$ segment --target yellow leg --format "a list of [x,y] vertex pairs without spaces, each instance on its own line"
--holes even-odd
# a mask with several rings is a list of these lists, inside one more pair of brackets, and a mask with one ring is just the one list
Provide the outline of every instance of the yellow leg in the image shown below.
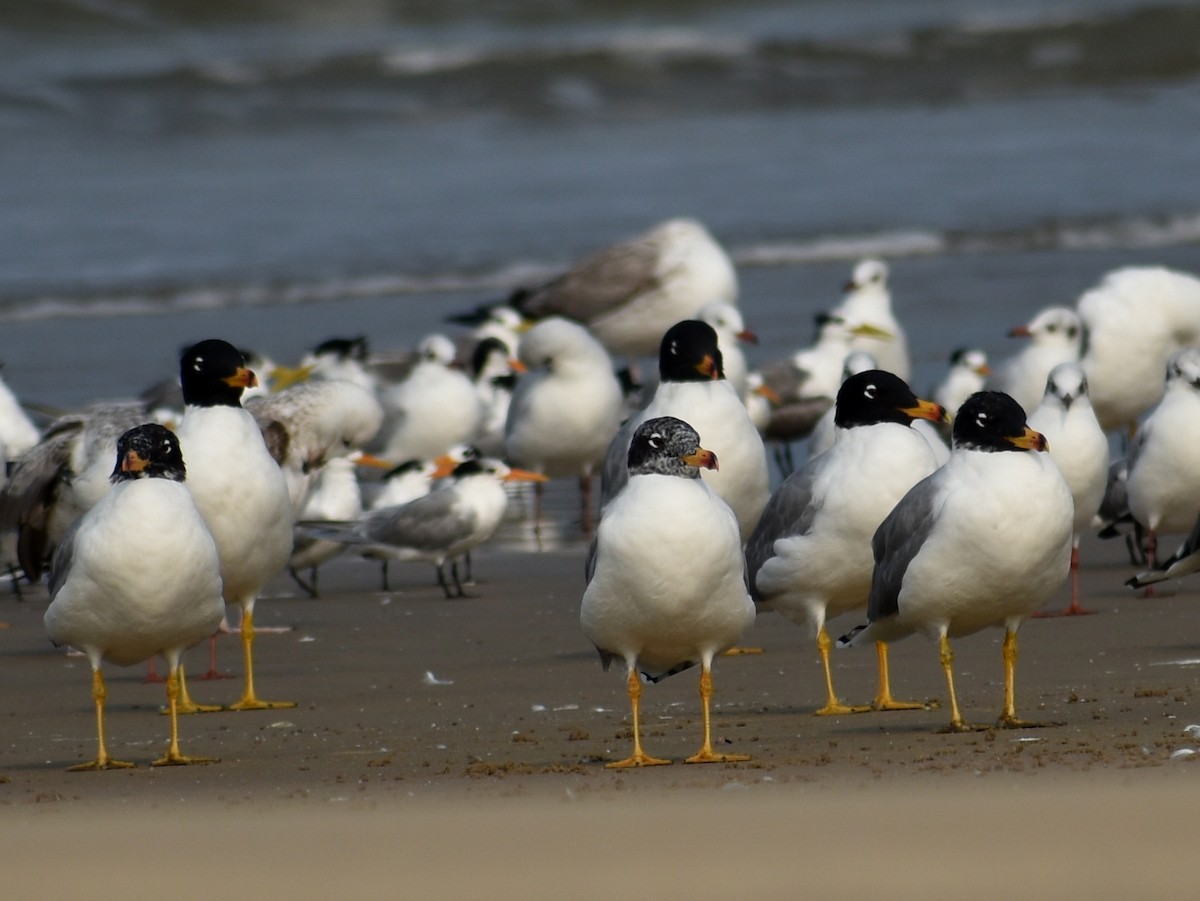
[[644,753],[640,739],[640,702],[642,687],[635,668],[631,669],[627,681],[627,689],[632,711],[633,735],[633,751],[630,757],[623,760],[605,764],[609,768],[626,768],[644,766],[668,765],[672,761],[664,759],[650,757]]
[[1017,640],[1016,631],[1006,631],[1002,649],[1005,673],[1005,694],[1003,710],[997,724],[999,728],[1017,729],[1022,728],[1037,728],[1059,724],[1055,723],[1034,722],[1024,721],[1017,718],[1015,712],[1015,666],[1018,656]]
[[841,703],[837,697],[833,685],[830,658],[830,650],[832,646],[832,640],[823,624],[817,636],[817,646],[821,657],[824,673],[827,692],[827,701],[825,706],[814,713],[819,716],[840,715],[868,712],[873,708],[866,706],[849,706]]
[[[215,712],[222,710],[220,705],[200,705],[193,701],[188,691],[184,669],[181,664],[178,669],[179,677],[179,689],[176,710],[176,714],[189,714]],[[170,707],[163,713],[170,714]]]
[[733,762],[747,761],[751,759],[749,755],[733,754],[714,754],[711,743],[710,703],[713,690],[710,669],[706,666],[702,666],[699,688],[702,705],[703,727],[703,743],[698,753],[687,759],[686,763]]
[[134,767],[135,763],[114,760],[109,755],[106,747],[104,723],[104,706],[107,694],[105,682],[100,670],[96,668],[93,672],[92,685],[92,693],[95,706],[98,737],[98,752],[97,757],[94,761],[69,767],[68,771],[84,771]]
[[255,633],[252,614],[251,610],[245,610],[242,617],[241,628],[241,635],[243,644],[245,665],[245,685],[242,697],[239,701],[227,708],[234,711],[289,708],[297,706],[296,702],[286,701],[263,701],[257,698],[254,687],[253,672],[253,660],[252,649]]
[[951,723],[941,731],[950,732],[963,732],[976,731],[975,727],[968,725],[963,720],[957,702],[952,669],[954,657],[947,635],[942,635],[939,640],[939,651],[940,661],[946,677],[951,707]]
[[877,640],[876,645],[879,675],[879,687],[877,696],[872,706],[875,711],[927,709],[928,705],[921,702],[898,701],[893,698],[890,687],[888,652],[888,644]]
[[166,681],[166,689],[170,719],[170,745],[164,756],[153,761],[152,766],[199,764],[217,762],[215,758],[185,756],[180,752],[178,738],[178,708],[183,682],[182,667],[177,666],[170,672]]

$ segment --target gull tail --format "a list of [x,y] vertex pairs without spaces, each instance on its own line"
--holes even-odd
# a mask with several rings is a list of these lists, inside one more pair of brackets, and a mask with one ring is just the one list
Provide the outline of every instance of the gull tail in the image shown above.
[[655,684],[673,675],[677,674],[693,667],[696,665],[696,661],[685,661],[661,673],[653,674],[641,670],[641,675],[650,683]]
[[852,646],[858,643],[858,636],[868,628],[870,623],[857,626],[849,632],[837,639],[835,647],[844,648]]

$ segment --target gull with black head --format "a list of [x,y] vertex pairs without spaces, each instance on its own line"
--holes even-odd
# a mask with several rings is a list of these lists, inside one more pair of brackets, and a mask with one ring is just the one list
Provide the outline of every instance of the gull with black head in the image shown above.
[[871,538],[882,521],[911,487],[937,469],[937,462],[926,440],[910,426],[916,418],[938,422],[946,417],[943,407],[917,398],[901,378],[876,368],[848,377],[838,392],[835,409],[835,441],[789,476],[772,496],[748,542],[746,552],[751,592],[761,609],[774,610],[807,629],[816,640],[825,676],[826,702],[817,715],[833,715],[878,710],[914,709],[925,705],[898,701],[891,696],[886,644],[879,642],[879,692],[872,707],[850,707],[840,702],[834,689],[826,619],[866,607],[870,592],[872,564]]
[[914,486],[880,525],[871,542],[875,561],[866,623],[839,639],[839,646],[897,640],[919,631],[937,640],[951,703],[950,731],[972,730],[961,716],[954,688],[951,638],[971,634],[991,626],[1004,626],[1005,699],[998,724],[1002,729],[1036,725],[1016,718],[1014,684],[1018,628],[1065,583],[1069,570],[1074,508],[1070,491],[1048,453],[1045,437],[1027,426],[1022,408],[1009,396],[999,392],[979,392],[967,400],[954,420],[952,454],[946,464]]
[[212,762],[208,758],[184,756],[179,749],[177,715],[182,689],[181,653],[214,633],[224,614],[217,548],[185,484],[186,470],[176,435],[158,424],[145,424],[124,433],[118,441],[112,489],[71,527],[55,550],[50,577],[50,604],[43,619],[52,642],[77,648],[86,654],[92,667],[92,692],[97,719],[98,753],[95,760],[70,769],[93,770],[130,767],[134,764],[112,759],[106,747],[104,719],[107,691],[101,667],[104,661],[127,667],[162,654],[170,671],[166,682],[171,744],[154,766]]

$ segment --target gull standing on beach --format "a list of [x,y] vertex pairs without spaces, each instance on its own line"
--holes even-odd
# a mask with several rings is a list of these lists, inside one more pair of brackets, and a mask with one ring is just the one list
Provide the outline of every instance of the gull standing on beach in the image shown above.
[[706,471],[703,480],[734,510],[742,537],[747,538],[756,524],[769,495],[767,462],[763,442],[742,401],[724,377],[716,333],[709,324],[696,320],[686,320],[671,327],[662,338],[659,360],[660,380],[649,406],[629,419],[609,445],[602,474],[602,511],[627,482],[629,444],[637,428],[644,422],[663,416],[678,417],[706,436],[706,445],[721,459],[721,469]]
[[1062,307],[1050,307],[1041,311],[1026,324],[1009,330],[1009,337],[1028,338],[1029,342],[1022,350],[997,364],[994,372],[986,383],[987,390],[1003,391],[1011,396],[1029,413],[1036,409],[1044,394],[1049,374],[1053,368],[1061,363],[1079,361],[1083,339],[1083,327],[1079,316],[1073,309]]
[[[505,426],[505,446],[507,457],[513,464],[552,477],[578,477],[581,494],[581,526],[585,534],[591,532],[591,488],[593,471],[603,462],[606,449],[619,427],[625,401],[608,352],[583,326],[565,319],[554,317],[538,323],[521,336],[518,351],[519,362],[524,370],[514,389]],[[535,487],[535,522],[540,522],[541,483]]]
[[979,392],[964,404],[954,422],[951,460],[912,488],[881,524],[872,541],[875,564],[868,607],[868,622],[839,639],[839,647],[877,641],[894,641],[919,631],[937,640],[951,704],[949,731],[970,731],[960,713],[954,688],[950,638],[970,634],[990,626],[1004,626],[1005,700],[998,724],[1002,729],[1036,725],[1016,719],[1014,683],[1018,628],[1061,587],[1069,574],[1074,508],[1069,488],[1047,453],[1045,437],[1028,427],[1023,410],[1012,398],[1000,392]]
[[286,568],[293,546],[293,513],[287,480],[268,450],[256,420],[240,405],[243,388],[258,383],[255,374],[245,366],[242,353],[223,339],[208,339],[185,350],[181,358],[180,372],[186,410],[177,431],[188,473],[187,484],[218,548],[225,601],[242,609],[241,634],[245,664],[245,682],[242,698],[228,709],[241,710],[293,707],[295,702],[263,701],[256,695],[253,676],[254,610],[258,595],[268,580]]
[[404,460],[414,458],[431,459],[445,453],[454,445],[474,440],[483,418],[483,410],[473,382],[455,361],[455,346],[446,335],[434,334],[426,337],[418,345],[416,362],[403,380],[383,390],[381,395],[389,425],[385,425],[380,456],[393,460]]
[[830,448],[814,457],[786,479],[769,501],[745,549],[752,596],[764,610],[774,610],[809,630],[816,641],[824,671],[827,701],[817,715],[835,715],[877,710],[914,709],[925,705],[896,702],[890,693],[886,645],[879,643],[879,692],[872,707],[850,707],[840,702],[834,689],[829,653],[832,646],[825,619],[866,607],[871,587],[872,554],[871,539],[879,525],[908,490],[938,467],[927,441],[910,426],[916,418],[938,422],[946,416],[941,406],[917,398],[902,380],[882,370],[871,370],[848,377],[839,391],[835,408],[836,439]]
[[1145,419],[1134,438],[1126,458],[1128,472],[1126,486],[1129,508],[1134,518],[1146,531],[1147,558],[1151,569],[1157,565],[1157,536],[1166,533],[1184,533],[1190,529],[1200,507],[1200,401],[1200,348],[1187,348],[1176,353],[1168,360],[1164,396]]
[[1163,372],[1171,355],[1184,347],[1200,344],[1200,277],[1159,267],[1129,267],[1112,271],[1079,298],[1076,307],[1088,336],[1082,361],[1097,418],[1106,433],[1116,429],[1133,430],[1140,416],[1159,402],[1164,392]]
[[[303,527],[312,537],[344,543],[375,558],[409,561],[425,560],[435,564],[438,583],[447,598],[465,596],[457,568],[457,560],[491,538],[501,523],[509,499],[503,483],[522,481],[542,482],[547,478],[541,474],[513,468],[494,458],[467,459],[456,467],[446,484],[401,506],[376,508],[365,513],[350,523],[302,523]],[[445,565],[450,563],[453,592],[446,578]]]
[[715,471],[720,461],[702,446],[694,428],[675,417],[659,417],[638,425],[627,452],[628,481],[607,507],[593,540],[586,566],[587,587],[582,600],[581,623],[584,633],[597,649],[606,671],[613,660],[623,660],[632,712],[633,751],[630,757],[607,765],[616,768],[666,764],[671,761],[648,756],[642,749],[640,733],[641,670],[652,682],[699,663],[703,724],[703,745],[689,763],[749,760],[748,756],[714,753],[711,742],[710,705],[712,692],[711,663],[715,655],[733,646],[754,620],[754,606],[746,591],[744,561],[738,524],[727,506],[701,478],[700,470]]
[[1028,426],[1044,435],[1049,444],[1049,455],[1058,467],[1071,492],[1074,505],[1071,563],[1071,602],[1061,615],[1075,615],[1090,612],[1082,608],[1079,591],[1080,562],[1079,547],[1082,535],[1091,525],[1104,498],[1109,472],[1108,441],[1097,420],[1088,398],[1088,389],[1081,365],[1074,361],[1058,364],[1050,373],[1042,402],[1028,419]]
[[94,770],[134,766],[112,758],[107,750],[104,725],[106,689],[101,667],[103,660],[127,667],[162,653],[170,669],[166,685],[170,723],[170,744],[164,756],[154,761],[154,766],[211,762],[209,758],[185,757],[179,750],[177,716],[181,687],[181,652],[213,634],[224,614],[217,548],[184,482],[186,473],[177,437],[163,426],[149,423],[126,432],[118,441],[112,489],[70,528],[55,552],[50,579],[50,604],[43,618],[52,642],[82,650],[90,661],[98,737],[98,753],[95,761],[75,766],[71,770]]
[[111,473],[118,437],[148,419],[143,407],[136,403],[110,402],[95,404],[79,412],[62,415],[46,429],[39,442],[12,463],[8,479],[0,491],[0,529],[17,529],[17,557],[24,573],[32,583],[39,579],[49,556],[68,527],[80,516],[96,504],[111,489]]
[[696,315],[703,307],[712,302],[738,303],[737,273],[727,253],[698,220],[679,218],[665,221],[645,233],[590,254],[552,280],[538,286],[518,289],[506,303],[528,319],[539,320],[553,316],[564,317],[586,326],[613,356],[636,358],[654,355],[663,332],[676,322]]
[[856,334],[851,337],[851,349],[869,352],[878,362],[879,368],[891,372],[906,382],[911,376],[911,361],[905,332],[893,311],[889,283],[889,267],[883,260],[870,258],[861,261],[854,267],[851,278],[845,286],[842,301],[831,311],[833,316],[841,318],[848,322],[869,326],[878,331],[872,334]]

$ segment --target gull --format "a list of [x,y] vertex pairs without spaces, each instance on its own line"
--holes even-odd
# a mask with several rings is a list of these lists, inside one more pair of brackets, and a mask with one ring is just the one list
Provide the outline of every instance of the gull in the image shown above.
[[1036,725],[1016,719],[1014,679],[1018,627],[1061,587],[1068,576],[1072,538],[1073,506],[1070,490],[1046,450],[1046,438],[1028,427],[1021,406],[1000,392],[980,392],[968,399],[954,421],[951,460],[912,488],[883,521],[872,541],[875,564],[868,607],[868,622],[839,639],[839,647],[874,641],[894,641],[918,631],[936,639],[951,701],[950,731],[970,731],[960,713],[954,688],[950,639],[996,625],[1005,627],[1003,647],[1005,694],[999,727],[1014,728]]
[[975,348],[958,348],[951,354],[947,371],[943,378],[930,394],[930,399],[939,404],[952,416],[971,395],[985,388],[985,379],[992,373],[985,350]]
[[704,441],[722,462],[722,469],[705,471],[704,480],[732,508],[744,539],[751,533],[769,496],[767,462],[763,443],[743,403],[723,375],[722,357],[713,328],[700,320],[686,320],[671,327],[663,337],[659,359],[660,381],[650,402],[644,410],[628,419],[609,445],[602,473],[601,511],[626,483],[628,448],[632,436],[643,422],[663,416],[678,417],[706,436]]
[[1013,328],[1008,333],[1010,337],[1029,338],[1030,342],[1021,351],[997,364],[985,387],[989,390],[1003,391],[1013,397],[1029,414],[1037,407],[1043,396],[1050,371],[1060,363],[1079,361],[1083,339],[1083,327],[1080,317],[1074,310],[1064,307],[1049,307],[1039,312],[1027,324]]
[[1155,568],[1141,572],[1125,582],[1126,585],[1135,588],[1144,588],[1157,582],[1182,578],[1200,570],[1200,516],[1198,516],[1188,536],[1172,556],[1158,563]]
[[586,326],[612,355],[634,358],[654,355],[664,332],[674,323],[696,315],[705,305],[714,302],[736,303],[738,294],[737,276],[730,257],[701,223],[684,217],[665,221],[643,234],[591,253],[554,279],[543,284],[516,290],[506,303],[528,319],[538,320],[553,316],[564,317]]
[[[502,521],[508,499],[503,483],[518,481],[544,481],[546,477],[540,474],[510,467],[498,460],[481,457],[460,463],[451,474],[447,484],[401,506],[378,508],[365,513],[352,523],[302,523],[312,536],[342,543],[375,556],[404,561],[427,560],[435,564],[439,584],[447,598],[466,596],[457,573],[457,559],[491,538]],[[446,578],[445,563],[451,563],[452,590]]]
[[[293,510],[300,511],[304,506],[319,474],[330,460],[360,451],[375,437],[383,422],[383,408],[372,392],[356,383],[343,379],[319,379],[302,382],[270,395],[251,398],[243,404],[262,429],[268,448],[286,476]],[[367,463],[380,461],[368,458]]]
[[45,562],[70,524],[99,501],[111,488],[110,477],[118,439],[124,432],[146,421],[146,413],[140,404],[132,402],[107,402],[93,405],[79,412],[62,415],[48,426],[37,444],[12,463],[8,480],[0,491],[0,528],[17,530],[17,556],[22,569],[29,581],[37,581],[43,573]]
[[112,759],[106,747],[104,720],[106,689],[102,671],[104,660],[125,667],[162,654],[170,667],[166,686],[170,724],[170,745],[154,766],[213,762],[210,758],[184,756],[179,748],[177,714],[181,691],[181,652],[214,634],[224,614],[217,548],[184,483],[186,472],[177,437],[159,424],[145,424],[126,432],[118,439],[112,489],[75,523],[56,548],[50,578],[50,603],[43,617],[48,636],[55,644],[71,646],[86,653],[92,669],[92,694],[96,712],[98,752],[95,760],[69,768],[75,771],[133,767],[132,763]]
[[380,457],[396,460],[437,457],[457,444],[474,440],[479,428],[483,412],[474,384],[455,362],[455,349],[452,341],[442,333],[425,336],[417,347],[417,361],[405,379],[383,390],[382,399],[390,425],[381,439]]
[[911,362],[905,332],[893,312],[888,282],[889,268],[883,260],[869,258],[861,261],[853,268],[851,279],[846,283],[842,300],[831,314],[847,321],[872,327],[878,332],[852,335],[850,348],[870,353],[878,362],[879,367],[907,381],[911,375]]
[[748,393],[747,381],[748,367],[745,357],[740,346],[740,342],[758,344],[758,338],[755,333],[747,328],[740,310],[732,304],[720,302],[707,305],[699,311],[695,318],[708,323],[717,334],[719,347],[721,351],[726,378],[744,401]]
[[[346,455],[332,458],[322,468],[297,518],[304,521],[342,521],[356,518],[363,510],[362,495],[357,469],[360,465],[388,466],[389,465],[359,450]],[[293,550],[288,562],[288,570],[294,581],[312,598],[319,597],[318,584],[318,570],[321,565],[341,553],[345,547],[339,543],[310,537],[302,527],[294,528]],[[305,582],[298,573],[306,568],[309,572],[309,581]]]
[[180,376],[186,407],[177,431],[188,471],[187,484],[218,548],[225,602],[241,608],[241,634],[245,664],[245,680],[242,698],[229,708],[235,710],[265,709],[295,706],[294,702],[263,701],[256,696],[253,673],[254,611],[259,592],[270,578],[285,570],[292,550],[293,513],[286,476],[271,456],[255,419],[240,404],[243,388],[257,382],[255,374],[245,367],[242,353],[221,339],[208,339],[185,350],[181,357]]
[[[624,403],[621,387],[613,371],[611,358],[604,348],[582,325],[554,316],[535,325],[522,336],[518,351],[520,367],[524,369],[513,391],[505,427],[505,456],[514,464],[553,478],[578,477],[581,489],[581,526],[585,534],[591,532],[591,483],[593,472],[603,462],[607,446],[619,428]],[[540,490],[536,492],[535,522],[540,522]]]
[[849,376],[839,391],[835,407],[836,441],[789,476],[771,498],[745,548],[751,591],[761,610],[774,610],[809,630],[816,643],[824,670],[827,700],[817,715],[834,715],[867,711],[920,708],[925,705],[897,702],[891,697],[885,644],[879,643],[879,693],[872,707],[850,707],[840,702],[834,689],[829,653],[832,644],[826,626],[826,618],[866,608],[871,586],[872,553],[871,540],[878,526],[910,488],[938,467],[926,440],[910,427],[915,418],[939,422],[946,414],[940,405],[918,399],[902,380],[882,370],[870,370]]
[[511,347],[499,338],[488,337],[479,341],[471,351],[468,369],[477,393],[481,410],[481,419],[477,433],[472,443],[486,456],[502,457],[504,453],[504,433],[509,409],[517,378],[512,362],[516,354],[516,340]]
[[1159,402],[1164,392],[1163,371],[1171,354],[1187,346],[1200,344],[1200,277],[1159,267],[1129,267],[1112,271],[1079,298],[1076,307],[1088,336],[1082,361],[1089,384],[1092,403],[1104,431],[1119,429],[1133,430],[1140,416]]
[[641,669],[652,682],[699,663],[704,743],[688,763],[749,760],[745,755],[714,753],[711,742],[710,705],[712,690],[711,666],[714,656],[733,646],[755,618],[754,606],[746,591],[745,568],[738,525],[729,508],[700,477],[701,470],[716,471],[718,458],[703,447],[693,427],[674,417],[656,417],[637,426],[627,451],[628,480],[604,512],[586,563],[587,586],[581,603],[581,627],[598,651],[605,670],[616,659],[625,663],[627,690],[632,709],[633,751],[629,758],[606,765],[614,768],[667,764],[669,760],[651,757],[643,751],[640,735]]
[[776,446],[776,462],[785,476],[795,468],[790,444],[809,436],[818,423],[831,409],[844,376],[846,358],[851,352],[851,340],[858,335],[873,335],[882,337],[888,334],[870,326],[827,313],[820,313],[815,317],[816,337],[813,344],[798,351],[789,358],[769,363],[759,371],[765,387],[776,400],[773,405],[767,425],[760,429],[763,439]]
[[27,414],[14,393],[4,380],[0,377],[0,443],[6,451],[9,459],[16,459],[34,447],[39,441],[41,437],[39,430]]
[[1157,560],[1157,536],[1164,533],[1184,533],[1190,529],[1200,504],[1200,457],[1196,452],[1200,444],[1200,348],[1186,348],[1172,355],[1168,362],[1164,393],[1161,400],[1145,419],[1133,440],[1126,458],[1128,472],[1126,484],[1129,508],[1135,521],[1146,530],[1146,549],[1149,566],[1155,568]]
[[1079,595],[1080,541],[1083,533],[1091,524],[1098,513],[1105,494],[1109,471],[1108,441],[1096,418],[1088,397],[1087,382],[1080,364],[1072,361],[1058,364],[1049,374],[1043,401],[1028,418],[1029,427],[1044,435],[1049,443],[1050,458],[1058,467],[1072,495],[1074,510],[1071,562],[1071,602],[1062,614],[1071,615],[1087,613],[1081,604]]

